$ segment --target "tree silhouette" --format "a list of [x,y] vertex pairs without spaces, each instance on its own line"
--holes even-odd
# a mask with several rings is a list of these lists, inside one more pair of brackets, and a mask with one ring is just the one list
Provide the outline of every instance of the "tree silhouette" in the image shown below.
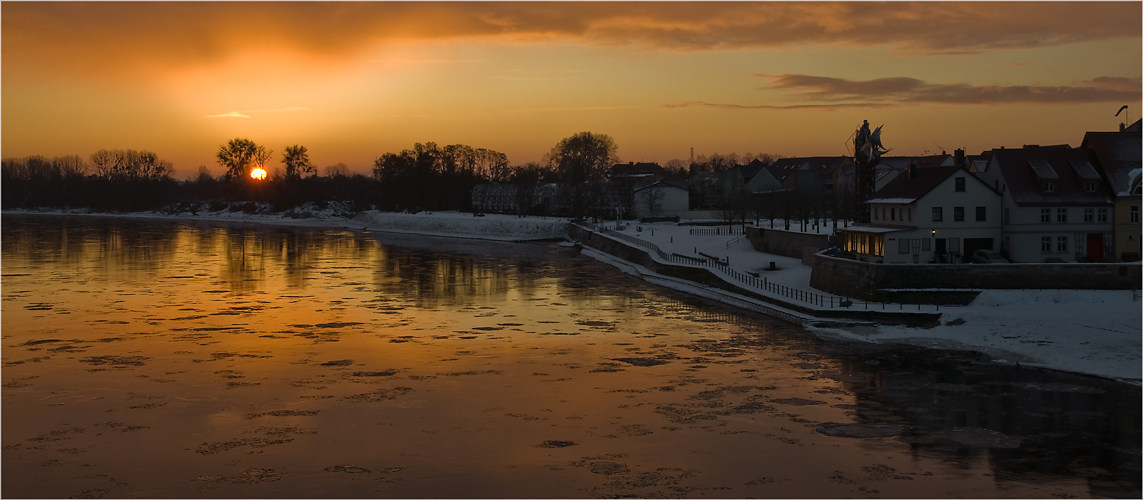
[[285,166],[285,175],[286,179],[296,179],[300,178],[302,174],[313,174],[317,171],[315,167],[309,160],[306,147],[298,145],[286,146],[283,156],[282,162]]
[[264,168],[266,163],[271,158],[272,151],[245,138],[234,138],[225,145],[221,146],[217,154],[217,161],[220,166],[226,169],[225,177],[229,179],[245,177],[252,171],[254,167]]
[[580,132],[558,142],[546,156],[547,163],[554,169],[558,178],[566,184],[566,199],[573,217],[580,217],[601,209],[603,190],[593,188],[592,184],[602,180],[606,171],[620,161],[616,154],[617,146],[614,140],[606,134],[594,134],[590,132]]

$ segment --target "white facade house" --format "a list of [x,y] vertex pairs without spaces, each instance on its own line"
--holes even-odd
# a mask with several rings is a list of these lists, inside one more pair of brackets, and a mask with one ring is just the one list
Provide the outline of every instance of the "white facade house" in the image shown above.
[[979,173],[980,178],[1002,194],[1001,212],[1003,236],[1000,250],[1013,262],[1115,262],[1114,249],[1113,203],[1104,178],[1093,166],[1097,161],[1090,150],[1071,148],[1065,145],[1048,147],[1028,146],[1021,149],[994,149],[985,172]]
[[893,264],[961,262],[971,258],[972,252],[979,249],[997,249],[1001,239],[1000,194],[961,166],[935,167],[921,168],[911,167],[876,193],[875,197],[867,201],[871,223],[865,226],[853,226],[842,231],[844,250],[854,253],[860,260]]
[[637,188],[634,193],[634,200],[632,208],[633,215],[637,218],[661,216],[666,215],[674,215],[680,212],[686,212],[689,208],[689,192],[684,185],[669,181],[659,181]]

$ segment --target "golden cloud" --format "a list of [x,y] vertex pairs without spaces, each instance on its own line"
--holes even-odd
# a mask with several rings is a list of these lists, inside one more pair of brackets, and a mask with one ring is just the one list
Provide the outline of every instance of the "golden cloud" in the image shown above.
[[113,71],[127,64],[182,64],[213,61],[238,52],[260,48],[283,48],[323,57],[343,57],[384,42],[430,40],[575,43],[591,46],[627,46],[644,50],[699,51],[794,47],[807,44],[833,44],[859,47],[885,45],[902,52],[921,54],[961,54],[1000,49],[1037,47],[1109,39],[1139,39],[1143,4],[1136,2],[797,3],[793,2],[659,3],[520,3],[224,2],[5,2],[2,6],[3,57],[6,62],[66,64]]

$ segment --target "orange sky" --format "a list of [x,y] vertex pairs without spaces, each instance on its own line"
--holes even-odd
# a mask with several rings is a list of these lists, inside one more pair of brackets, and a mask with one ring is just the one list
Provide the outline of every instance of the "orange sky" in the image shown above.
[[89,154],[101,148],[149,149],[175,164],[177,177],[184,178],[204,164],[220,175],[213,153],[230,138],[247,137],[280,153],[286,145],[304,144],[318,167],[340,162],[365,173],[376,156],[410,147],[416,142],[459,143],[503,151],[514,165],[538,160],[560,139],[582,130],[615,137],[623,161],[660,161],[712,153],[769,153],[787,156],[847,154],[846,139],[863,119],[884,127],[883,140],[893,154],[907,155],[966,147],[971,154],[994,147],[1081,142],[1084,131],[1116,129],[1115,111],[1126,103],[1133,120],[1142,115],[1143,3],[1098,3],[605,3],[2,3],[2,156]]

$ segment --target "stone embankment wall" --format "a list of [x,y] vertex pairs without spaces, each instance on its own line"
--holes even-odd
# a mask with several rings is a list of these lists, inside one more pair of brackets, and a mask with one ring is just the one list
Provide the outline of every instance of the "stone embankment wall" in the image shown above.
[[775,229],[747,227],[746,234],[754,249],[761,252],[790,257],[805,259],[821,250],[830,247],[829,235],[819,234],[808,234]]
[[[1140,289],[1143,277],[1143,266],[1137,264],[1083,264],[1077,263],[1045,264],[875,264],[828,256],[819,253],[814,255],[810,286],[830,293],[859,297],[871,300],[892,300],[888,297],[902,293],[886,291],[894,289],[1059,289],[1122,290]],[[910,290],[910,294],[923,293]]]
[[825,319],[841,319],[875,321],[887,324],[927,325],[939,320],[940,314],[919,312],[915,313],[885,312],[874,310],[841,309],[815,310],[798,304],[767,297],[727,282],[704,267],[693,267],[657,262],[646,250],[587,230],[573,224],[568,227],[569,237],[583,245],[603,252],[623,260],[643,267],[655,273],[721,289],[798,312]]

